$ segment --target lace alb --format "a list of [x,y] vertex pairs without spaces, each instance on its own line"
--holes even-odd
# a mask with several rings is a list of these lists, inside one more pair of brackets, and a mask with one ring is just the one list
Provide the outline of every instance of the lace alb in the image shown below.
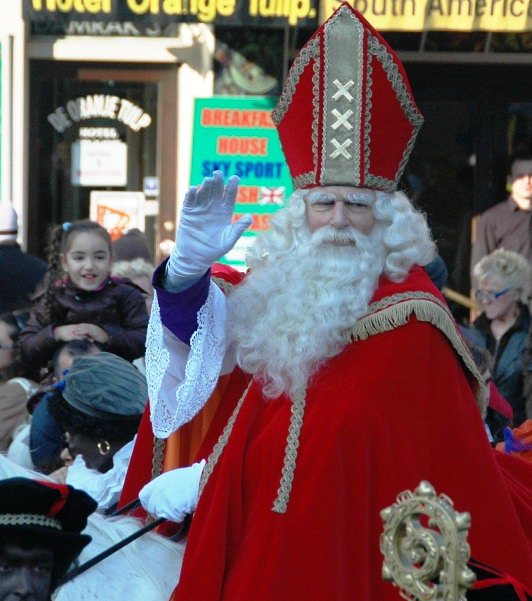
[[150,401],[152,426],[155,437],[166,438],[181,426],[194,418],[211,396],[219,377],[225,350],[225,301],[216,303],[218,295],[224,297],[219,288],[211,281],[207,300],[198,312],[197,318],[198,326],[191,338],[188,356],[182,352],[176,358],[176,353],[172,351],[172,361],[182,361],[186,363],[182,380],[177,376],[175,366],[170,366],[170,352],[168,348],[176,338],[163,327],[158,302],[155,294],[147,335],[146,350],[146,373]]

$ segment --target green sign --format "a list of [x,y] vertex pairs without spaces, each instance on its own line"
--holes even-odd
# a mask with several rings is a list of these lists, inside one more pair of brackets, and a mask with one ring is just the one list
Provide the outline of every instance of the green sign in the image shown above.
[[3,60],[2,43],[0,40],[0,201],[3,200],[2,196],[3,166],[2,143],[2,129],[3,127],[2,118],[3,113],[2,96],[3,69],[2,71],[3,64]]
[[284,204],[293,190],[292,182],[275,127],[271,119],[271,112],[278,100],[273,97],[224,97],[196,98],[195,107],[191,176],[191,185],[196,185],[216,170],[223,171],[225,179],[234,173],[241,178],[235,214],[236,218],[249,212],[253,217],[253,223],[240,240],[237,246],[221,261],[236,266],[243,266],[246,250],[258,234],[268,229],[270,216]]

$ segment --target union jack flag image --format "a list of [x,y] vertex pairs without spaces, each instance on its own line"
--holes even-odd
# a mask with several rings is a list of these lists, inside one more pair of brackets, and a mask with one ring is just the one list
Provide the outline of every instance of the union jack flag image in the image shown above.
[[280,187],[260,187],[259,203],[260,205],[273,204],[283,205],[285,194],[285,187],[284,186]]

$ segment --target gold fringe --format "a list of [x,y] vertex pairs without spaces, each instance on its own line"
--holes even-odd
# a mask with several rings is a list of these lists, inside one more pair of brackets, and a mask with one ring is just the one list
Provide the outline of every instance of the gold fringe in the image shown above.
[[486,391],[486,385],[466,345],[455,324],[453,317],[437,298],[427,293],[406,292],[388,297],[369,306],[369,311],[375,310],[359,320],[353,329],[346,333],[348,340],[364,340],[373,335],[389,331],[406,324],[413,312],[418,320],[432,324],[444,334],[477,384],[475,392],[476,400],[482,415],[485,416],[487,395]]

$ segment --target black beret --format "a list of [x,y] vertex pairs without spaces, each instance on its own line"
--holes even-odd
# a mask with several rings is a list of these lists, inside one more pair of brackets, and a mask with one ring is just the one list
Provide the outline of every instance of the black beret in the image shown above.
[[66,485],[17,477],[0,480],[0,541],[10,537],[19,541],[25,538],[43,540],[55,551],[75,557],[92,538],[80,533],[86,528],[88,516],[95,511],[97,504],[87,493]]

